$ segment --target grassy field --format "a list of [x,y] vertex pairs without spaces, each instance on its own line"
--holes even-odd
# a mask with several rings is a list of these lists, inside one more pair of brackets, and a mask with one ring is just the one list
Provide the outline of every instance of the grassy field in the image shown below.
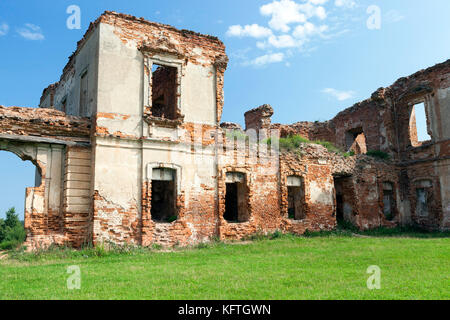
[[[450,299],[450,237],[423,238],[387,237],[356,237],[332,234],[308,237],[282,236],[272,240],[266,239],[240,244],[212,244],[203,248],[183,249],[167,252],[141,249],[122,252],[105,252],[100,249],[77,252],[62,250],[35,255],[11,254],[9,259],[0,260],[0,299],[307,299]],[[366,271],[371,264],[381,267],[381,290],[368,290],[366,282],[369,276]],[[81,271],[81,290],[68,290],[66,284],[68,276],[67,268],[73,265],[79,266]]]

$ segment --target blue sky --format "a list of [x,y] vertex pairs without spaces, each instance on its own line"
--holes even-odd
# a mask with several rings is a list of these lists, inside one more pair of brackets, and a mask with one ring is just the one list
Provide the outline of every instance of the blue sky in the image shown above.
[[[450,28],[450,0],[421,1],[417,0],[240,0],[215,1],[197,0],[184,1],[180,0],[155,1],[151,0],[133,0],[59,1],[2,0],[0,7],[0,105],[37,107],[43,88],[58,80],[69,55],[75,50],[76,43],[83,35],[90,23],[105,10],[113,10],[199,32],[218,36],[226,44],[230,62],[225,78],[225,105],[223,121],[243,123],[243,112],[269,102],[275,109],[273,122],[290,123],[303,120],[310,121],[330,119],[339,111],[369,97],[377,88],[392,84],[396,79],[450,58],[450,43],[447,38]],[[34,169],[32,163],[24,163],[14,155],[0,151],[0,218],[8,207],[15,206],[22,212],[24,187],[33,185]],[[66,8],[71,5],[78,5],[81,10],[81,30],[68,30]],[[376,19],[379,11],[381,20]]]

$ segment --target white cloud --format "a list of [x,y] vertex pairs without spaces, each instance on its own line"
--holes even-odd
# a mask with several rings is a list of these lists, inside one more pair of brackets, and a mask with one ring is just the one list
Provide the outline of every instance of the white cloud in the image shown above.
[[340,7],[348,8],[351,9],[355,8],[357,5],[355,1],[353,0],[335,0],[335,6]]
[[278,63],[283,61],[284,59],[284,54],[282,53],[271,53],[273,54],[269,54],[258,57],[246,64],[250,64],[256,66],[261,66],[272,63]]
[[24,25],[26,26],[25,27],[17,29],[18,34],[22,36],[24,38],[30,40],[44,40],[45,38],[40,27],[33,24],[28,23]]
[[325,8],[321,6],[316,6],[313,1],[307,1],[306,3],[299,5],[299,10],[305,14],[308,19],[314,17],[316,17],[322,20],[326,18],[327,14]]
[[268,28],[260,26],[257,24],[253,24],[251,25],[246,25],[243,27],[240,25],[236,25],[230,26],[227,32],[227,36],[236,37],[242,37],[246,36],[256,38],[264,38],[268,37],[272,35],[272,31]]
[[315,14],[318,18],[322,20],[326,19],[327,15],[325,8],[320,6],[315,9]]
[[302,48],[306,43],[310,41],[311,37],[318,35],[321,35],[329,29],[327,25],[316,26],[309,22],[308,22],[303,25],[299,25],[293,30],[292,35],[288,34],[283,34],[278,36],[274,35],[270,36],[266,41],[261,41],[257,42],[257,47],[263,50],[272,47],[280,49],[281,48]]
[[300,4],[292,0],[282,0],[278,1],[274,1],[260,7],[260,13],[264,16],[270,16],[269,26],[276,31],[289,32],[290,28],[289,24],[298,23],[305,23],[310,18],[315,16],[322,20],[326,18],[327,14],[325,8],[317,5],[325,4],[328,0],[305,0],[305,3]]
[[3,24],[0,24],[0,36],[3,36],[7,34],[9,30],[9,25],[5,23],[1,23]]
[[355,92],[353,91],[342,91],[332,88],[326,88],[322,90],[323,93],[331,95],[339,101],[344,101],[352,98],[355,96]]
[[271,3],[264,5],[260,7],[260,13],[265,16],[271,16],[271,20],[269,22],[269,26],[274,29],[278,31],[288,32],[291,28],[287,24],[295,23],[299,23],[306,22],[306,16],[302,13],[299,12],[299,4],[293,1],[289,0],[282,0],[280,1],[274,1]]
[[257,41],[257,47],[262,50],[268,49],[272,47],[280,49],[285,48],[302,48],[306,43],[310,41],[311,37],[318,35],[322,36],[328,29],[327,25],[316,26],[309,22],[308,22],[303,25],[299,25],[293,30],[292,35],[288,34],[276,35],[271,35],[266,41]]

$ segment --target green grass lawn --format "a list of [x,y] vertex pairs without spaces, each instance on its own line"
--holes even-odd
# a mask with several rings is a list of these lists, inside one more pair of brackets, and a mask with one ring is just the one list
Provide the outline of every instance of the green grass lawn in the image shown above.
[[[169,252],[138,250],[127,253],[107,253],[97,258],[94,254],[74,253],[44,254],[37,256],[24,256],[20,259],[12,258],[0,261],[0,299],[303,299],[450,299],[450,238],[405,238],[377,237],[365,238],[333,235],[328,237],[303,237],[285,236],[272,240],[262,240],[244,244],[217,244],[195,249],[182,249]],[[67,266],[79,265],[82,277],[80,290],[68,290],[66,284],[68,276]],[[369,276],[366,271],[370,265],[378,265],[381,269],[381,290],[368,290],[366,283]]]

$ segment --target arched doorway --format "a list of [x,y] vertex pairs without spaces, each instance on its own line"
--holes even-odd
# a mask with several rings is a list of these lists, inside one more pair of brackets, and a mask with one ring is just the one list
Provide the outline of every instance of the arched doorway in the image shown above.
[[4,218],[6,213],[10,208],[14,207],[21,221],[24,221],[25,203],[25,196],[26,188],[36,186],[36,183],[40,184],[40,174],[35,165],[30,161],[22,160],[15,154],[8,151],[0,150],[0,192],[1,196],[0,207],[0,218]]
[[[18,155],[13,152],[0,150],[0,206],[0,249],[12,249],[20,245],[24,242],[26,237],[25,222],[25,214],[26,200],[29,188],[37,183],[40,184],[40,172],[34,164],[30,161],[25,161],[29,159],[18,151]],[[19,155],[24,158],[19,158]]]

